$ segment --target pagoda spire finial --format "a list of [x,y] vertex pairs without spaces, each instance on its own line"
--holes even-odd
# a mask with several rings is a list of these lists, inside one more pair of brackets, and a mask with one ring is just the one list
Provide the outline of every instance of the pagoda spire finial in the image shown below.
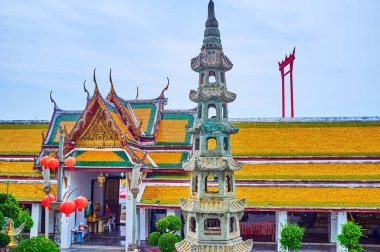
[[204,34],[203,47],[209,48],[212,49],[218,48],[222,48],[220,36],[220,32],[218,28],[218,22],[215,16],[214,5],[214,1],[210,0],[208,6],[208,15],[207,19],[205,23],[205,29]]
[[214,2],[211,0],[210,0],[208,6],[208,18],[205,25],[207,27],[218,27],[218,22],[216,18],[215,17],[214,6]]
[[109,74],[109,78],[111,85],[110,94],[115,95],[116,94],[113,83],[112,78],[112,70],[111,68]]
[[93,80],[95,84],[94,93],[94,95],[96,95],[100,94],[98,86],[96,79],[96,73],[95,75],[96,69],[95,67],[93,75]]

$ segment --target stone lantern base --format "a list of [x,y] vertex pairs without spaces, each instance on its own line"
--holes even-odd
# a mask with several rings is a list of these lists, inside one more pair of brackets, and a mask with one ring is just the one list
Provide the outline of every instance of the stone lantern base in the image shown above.
[[175,245],[177,251],[184,252],[201,252],[205,251],[222,252],[250,252],[252,248],[253,244],[252,240],[248,240],[244,241],[240,238],[228,241],[223,242],[219,241],[215,241],[215,243],[212,243],[208,240],[207,243],[203,244],[199,241],[186,237],[185,239]]

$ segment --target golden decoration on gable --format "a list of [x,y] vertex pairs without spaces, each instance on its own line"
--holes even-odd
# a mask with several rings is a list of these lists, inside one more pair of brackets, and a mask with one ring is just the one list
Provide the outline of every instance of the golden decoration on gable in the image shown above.
[[87,131],[83,134],[77,142],[77,146],[98,147],[113,147],[119,144],[119,137],[117,133],[113,130],[112,126],[112,122],[108,120],[106,116],[105,111],[99,110],[90,126]]

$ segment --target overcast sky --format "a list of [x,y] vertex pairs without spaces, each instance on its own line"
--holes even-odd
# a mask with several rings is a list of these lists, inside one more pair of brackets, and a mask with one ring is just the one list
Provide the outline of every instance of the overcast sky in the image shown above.
[[[140,90],[140,98],[156,98],[166,83],[166,77],[170,77],[171,85],[166,95],[169,99],[167,109],[186,109],[196,107],[188,98],[189,89],[197,89],[198,75],[190,69],[190,60],[199,53],[203,37],[204,26],[207,16],[207,0],[190,0],[52,1],[2,1],[0,11],[0,119],[50,119],[53,107],[49,98],[50,89],[59,107],[68,110],[82,110],[85,105],[85,94],[81,85],[86,78],[91,94],[93,89],[92,70],[97,67],[97,77],[101,92],[105,97],[109,90],[108,71],[112,68],[114,85],[119,96],[134,100],[137,85]],[[220,29],[224,52],[235,65],[226,75],[228,88],[237,94],[237,100],[229,106],[230,117],[281,117],[281,78],[277,63],[296,46],[296,59],[294,65],[295,116],[378,116],[380,105],[380,1],[374,0],[317,0],[313,1],[297,0],[215,0],[215,10]]]

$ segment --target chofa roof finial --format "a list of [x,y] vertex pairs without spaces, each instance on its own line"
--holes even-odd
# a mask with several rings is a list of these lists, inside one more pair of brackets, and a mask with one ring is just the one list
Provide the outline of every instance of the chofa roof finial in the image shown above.
[[89,100],[90,99],[90,95],[88,90],[87,89],[85,85],[86,84],[86,80],[84,80],[83,86],[85,94],[86,92],[87,94],[87,98],[85,99]]
[[96,69],[95,67],[93,75],[93,80],[95,84],[94,93],[94,95],[96,95],[100,94],[98,86],[96,79],[96,74],[95,76]]
[[54,109],[58,109],[58,107],[55,101],[52,97],[52,90],[50,93],[50,99],[53,104],[54,102]]
[[160,98],[164,98],[164,92],[168,90],[170,81],[169,80],[168,76],[167,78],[167,84],[163,90],[162,91],[160,95]]
[[111,86],[110,93],[110,94],[115,95],[116,94],[113,83],[112,78],[112,70],[110,67],[109,78]]
[[137,100],[139,95],[139,89],[137,85],[137,88],[135,100]]

